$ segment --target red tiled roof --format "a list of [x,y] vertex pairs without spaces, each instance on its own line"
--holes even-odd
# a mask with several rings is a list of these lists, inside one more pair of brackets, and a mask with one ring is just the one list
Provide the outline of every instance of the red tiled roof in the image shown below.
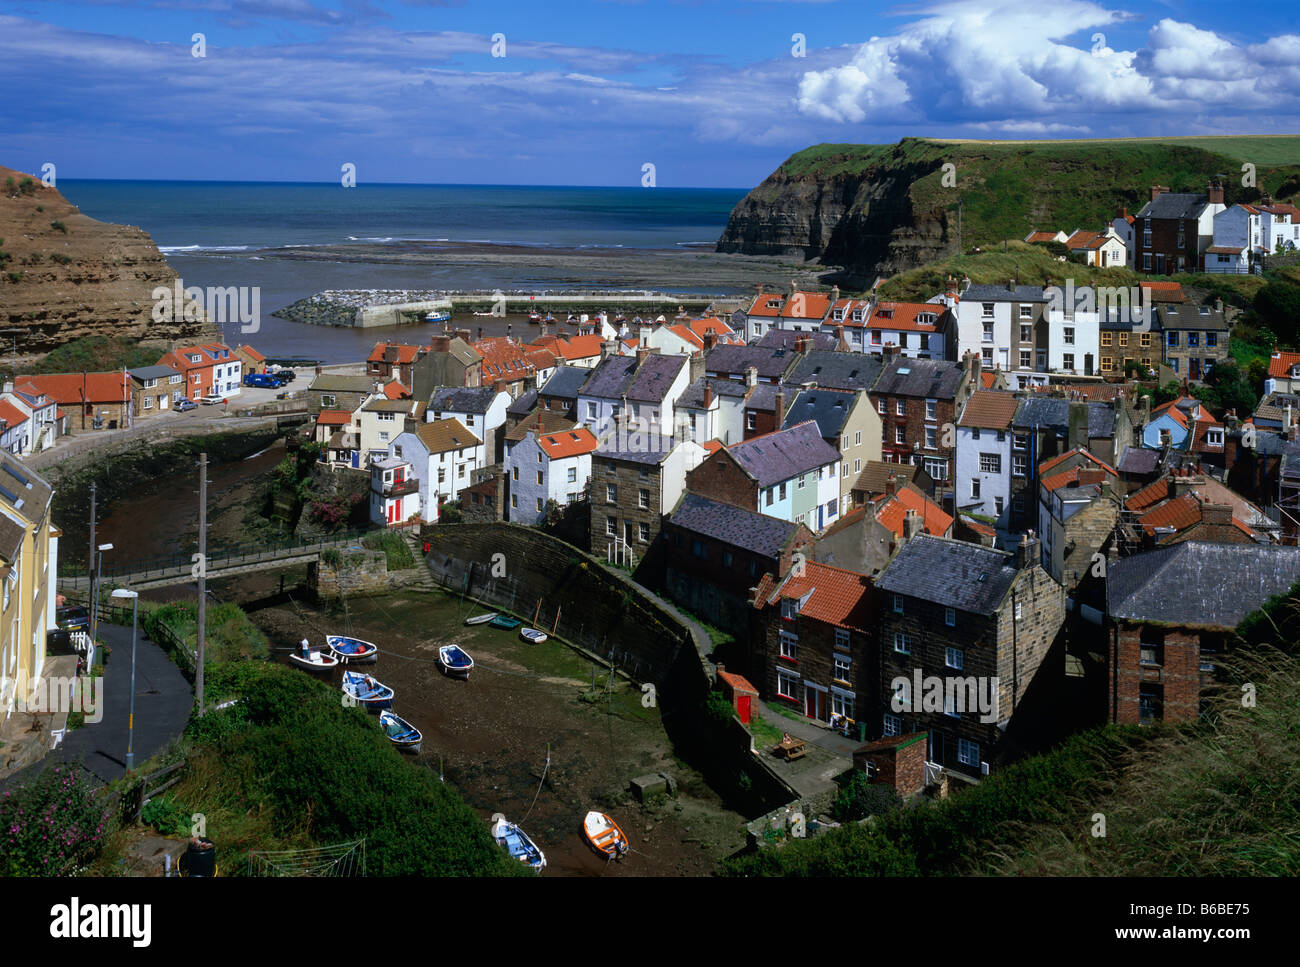
[[1099,233],[1091,231],[1077,230],[1063,243],[1071,250],[1086,248],[1092,241],[1096,239]]
[[779,589],[780,597],[799,599],[812,592],[800,612],[800,617],[821,621],[838,627],[865,632],[870,632],[870,580],[866,575],[830,565],[804,560],[802,576],[795,576],[793,571]]
[[107,372],[109,373],[44,374],[25,377],[25,381],[51,400],[64,405],[91,403],[123,402],[129,395],[129,378],[124,372]]
[[1151,535],[1157,527],[1172,527],[1179,531],[1201,520],[1200,502],[1194,493],[1186,493],[1179,497],[1166,501],[1147,511],[1138,518],[1139,524]]
[[707,453],[711,455],[724,448],[724,444],[720,441],[715,439],[704,442],[703,446]]
[[0,400],[0,420],[4,425],[12,427],[24,422],[29,418],[20,411],[20,410],[7,400]]
[[318,417],[317,422],[318,425],[345,425],[352,423],[352,414],[346,410],[327,409],[323,409]]
[[[796,290],[792,299],[787,300],[784,293],[765,293],[756,297],[747,315],[772,317],[785,316],[790,318],[819,319],[825,316],[830,306],[829,294]],[[768,302],[777,302],[777,307],[769,307]]]
[[997,533],[995,528],[984,523],[969,517],[963,516],[961,519],[962,524],[979,534],[986,536],[995,537]]
[[[867,324],[868,328],[906,331],[933,332],[937,329],[937,317],[947,310],[945,306],[933,303],[881,302],[874,309]],[[917,321],[916,316],[925,313],[935,315],[936,323],[922,323]]]
[[256,362],[264,362],[266,357],[251,346],[245,344],[241,344],[236,351],[241,351],[251,359]]
[[980,375],[982,384],[985,389],[992,389],[995,383],[996,377],[996,370],[982,370]]
[[[388,362],[396,364],[401,364],[414,362],[419,351],[420,347],[411,345],[387,342],[380,342],[375,345],[366,361],[371,362]],[[391,349],[393,358],[388,358]]]
[[410,398],[412,395],[412,391],[398,380],[393,380],[384,386],[384,394],[387,399],[395,399]]
[[1206,248],[1206,252],[1210,254],[1226,254],[1239,255],[1246,247],[1223,246],[1217,245]]
[[953,518],[911,484],[907,484],[897,490],[894,495],[882,495],[873,499],[877,507],[875,519],[901,538],[904,534],[904,519],[908,510],[915,511],[922,519],[925,533],[935,536],[946,536],[953,523]]
[[1049,231],[1034,231],[1029,234],[1025,240],[1026,243],[1051,242],[1055,237],[1057,233]]
[[567,361],[590,358],[602,354],[603,340],[599,333],[563,338],[552,336],[543,337],[533,342],[532,346],[548,350],[554,355]]
[[689,326],[692,331],[701,338],[711,333],[719,336],[732,335],[735,331],[725,321],[714,317],[709,317],[689,321]]
[[1042,486],[1049,492],[1053,492],[1065,486],[1075,485],[1082,486],[1100,484],[1104,482],[1108,471],[1101,467],[1090,467],[1076,466],[1063,472],[1041,479]]
[[1052,469],[1058,466],[1071,456],[1078,455],[1109,472],[1113,476],[1118,476],[1117,471],[1104,461],[1101,460],[1083,447],[1076,447],[1040,464],[1038,468],[1038,474],[1041,481]]
[[490,385],[492,378],[520,379],[533,372],[535,368],[528,358],[522,345],[512,341],[507,337],[489,337],[474,342],[471,347],[482,356],[481,370],[486,384]]
[[599,442],[592,432],[584,426],[579,428],[541,436],[538,440],[539,445],[550,459],[560,459],[592,452],[599,446]]
[[689,327],[683,324],[675,324],[668,328],[689,344],[698,349],[703,349],[704,345],[702,337],[696,333]]
[[959,426],[1004,430],[1009,429],[1019,405],[1019,398],[1012,393],[980,389],[974,392],[966,403],[959,421]]
[[719,670],[717,674],[720,679],[726,683],[734,690],[751,692],[757,694],[758,690],[743,676],[722,670]]
[[1268,376],[1276,378],[1289,378],[1292,367],[1300,364],[1300,353],[1292,353],[1279,351],[1270,357]]

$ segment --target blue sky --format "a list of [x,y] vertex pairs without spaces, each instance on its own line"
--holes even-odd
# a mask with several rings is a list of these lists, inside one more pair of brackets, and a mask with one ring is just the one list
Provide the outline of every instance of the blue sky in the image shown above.
[[[903,136],[1034,138],[1300,132],[1300,4],[1020,0],[878,3],[867,0],[733,0],[525,2],[463,0],[0,0],[0,164],[34,172],[51,160],[62,178],[152,178],[330,182],[350,162],[363,182],[638,185],[649,162],[661,187],[750,187],[797,149],[820,142],[892,142]],[[193,34],[204,34],[206,57],[193,57]],[[492,56],[495,34],[504,36],[504,57]],[[804,56],[796,56],[794,34],[804,36]]]

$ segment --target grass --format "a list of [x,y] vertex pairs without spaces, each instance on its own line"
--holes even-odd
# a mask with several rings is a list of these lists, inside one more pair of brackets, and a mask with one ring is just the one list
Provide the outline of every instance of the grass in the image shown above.
[[783,730],[767,722],[758,712],[753,712],[749,728],[754,738],[756,747],[760,749],[778,744],[782,741],[784,734]]
[[396,531],[386,530],[365,536],[362,542],[369,549],[384,550],[388,571],[411,569],[416,566],[415,558],[406,540]]

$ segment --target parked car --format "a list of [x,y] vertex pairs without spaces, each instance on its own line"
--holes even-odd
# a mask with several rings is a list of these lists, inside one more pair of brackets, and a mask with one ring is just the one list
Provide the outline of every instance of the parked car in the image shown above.
[[225,400],[224,396],[211,394],[201,397],[199,402],[203,405],[218,405],[224,402]]
[[282,368],[271,374],[278,378],[283,379],[286,383],[291,382],[296,378],[296,371],[289,369]]
[[87,608],[80,606],[63,606],[56,609],[56,621],[58,628],[69,632],[80,631],[89,631],[90,617]]
[[184,412],[198,408],[198,404],[192,400],[187,398],[183,398],[174,404],[174,409],[179,412]]

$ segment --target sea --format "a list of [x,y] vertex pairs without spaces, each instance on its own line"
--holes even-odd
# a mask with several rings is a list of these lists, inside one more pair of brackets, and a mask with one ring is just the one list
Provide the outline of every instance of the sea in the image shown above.
[[285,321],[272,315],[280,308],[324,289],[506,289],[555,287],[529,267],[498,259],[494,264],[423,265],[333,260],[327,255],[310,261],[275,257],[267,251],[366,243],[399,252],[411,242],[518,246],[612,254],[619,250],[711,250],[745,189],[715,189],[363,184],[347,189],[339,184],[152,181],[61,180],[58,189],[85,214],[98,220],[137,226],[148,233],[187,286],[257,286],[260,306],[258,331],[244,334],[238,321],[225,324],[227,342],[248,342],[271,356],[307,356],[328,363],[362,360],[376,341],[410,331],[334,329]]

